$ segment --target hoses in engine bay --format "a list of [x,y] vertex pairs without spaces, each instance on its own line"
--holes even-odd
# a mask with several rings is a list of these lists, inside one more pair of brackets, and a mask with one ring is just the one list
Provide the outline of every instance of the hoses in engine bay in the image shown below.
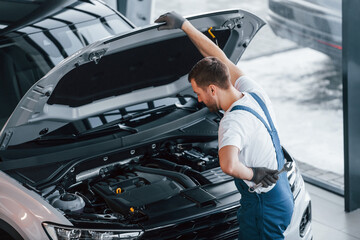
[[141,172],[155,174],[166,176],[172,179],[182,185],[183,187],[188,188],[196,187],[197,185],[191,179],[191,178],[184,174],[177,172],[160,169],[145,167],[137,165],[133,165],[135,166],[130,167],[134,170]]
[[160,165],[169,170],[176,171],[180,173],[182,173],[190,177],[195,179],[199,184],[204,185],[212,183],[200,173],[197,171],[188,166],[184,165],[177,164],[172,162],[165,159],[159,158],[151,158],[151,161],[159,165]]

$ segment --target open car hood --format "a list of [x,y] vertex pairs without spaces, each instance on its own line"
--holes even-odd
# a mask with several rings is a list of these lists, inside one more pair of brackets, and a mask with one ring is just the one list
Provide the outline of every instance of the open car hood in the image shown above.
[[[193,65],[203,57],[182,30],[171,30],[157,31],[158,24],[154,24],[147,27],[134,29],[126,33],[99,41],[80,50],[62,61],[35,84],[31,87],[21,100],[3,128],[0,135],[0,150],[4,150],[8,147],[30,141],[55,130],[71,122],[116,109],[135,104],[174,95],[190,87],[187,79],[187,75]],[[193,16],[187,18],[195,27],[212,38],[208,30],[211,27],[218,43],[230,60],[237,63],[248,44],[260,28],[265,24],[261,19],[250,13],[240,10],[229,10]]]

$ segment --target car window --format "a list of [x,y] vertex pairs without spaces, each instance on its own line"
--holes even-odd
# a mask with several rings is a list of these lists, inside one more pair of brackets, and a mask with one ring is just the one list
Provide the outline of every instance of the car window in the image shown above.
[[[2,45],[0,41],[0,52],[11,52],[11,50],[15,45],[19,52],[20,51],[29,56],[36,63],[36,67],[42,70],[43,76],[45,74],[62,60],[75,52],[85,46],[99,40],[131,29],[131,27],[122,19],[117,15],[113,15],[77,24],[68,25],[49,30],[41,31],[38,28],[38,32],[20,36],[12,39],[12,43],[9,47],[8,43]],[[18,65],[16,55],[12,59],[15,65]],[[36,81],[41,78],[33,80]],[[23,95],[25,91],[20,94]]]
[[[31,41],[33,47],[34,43],[39,47],[42,49],[42,55],[46,54],[43,56],[51,60],[51,64],[49,64],[48,69],[50,69],[57,64],[67,56],[68,55],[65,56],[61,54],[61,48],[57,47],[53,42],[53,40],[49,39],[45,34],[44,32],[41,32],[37,33],[28,35],[28,37]],[[25,51],[31,55],[36,54],[36,50],[35,49],[29,50],[31,49],[27,49],[27,51]],[[22,46],[26,46],[25,42]],[[21,60],[16,58],[13,60]],[[23,41],[19,41],[20,44]]]
[[[86,45],[85,43],[77,33],[73,30],[68,27],[63,27],[65,28],[53,29],[55,30],[50,30],[50,33],[58,43],[60,43],[66,54],[66,56],[68,56],[72,54]],[[50,44],[53,45],[55,44]]]
[[[80,2],[82,1],[77,1],[76,4],[73,5],[73,8],[84,12],[95,14],[95,13],[102,16],[107,16],[113,14],[113,10],[110,10],[112,9],[108,7],[104,7],[104,5],[102,2],[98,1],[91,1],[91,4],[83,3]],[[106,2],[105,0],[104,2]]]
[[[87,21],[91,16],[88,14],[83,12],[70,9],[67,9],[55,15],[53,15],[53,18],[64,20],[73,19],[75,15],[76,17],[78,22]],[[95,18],[94,16],[93,18]]]
[[342,5],[342,0],[305,0],[312,3],[315,3],[323,7],[324,7],[337,11],[341,11]]
[[132,27],[123,20],[120,16],[114,14],[112,15],[76,24],[64,24],[63,20],[54,18],[47,20],[51,27],[59,26],[53,29],[47,29],[45,20],[32,27],[26,27],[17,32],[17,37],[0,41],[0,70],[2,74],[0,77],[0,105],[1,109],[0,116],[0,129],[3,123],[9,116],[28,89],[51,69],[65,58],[87,45],[104,38],[130,30]]
[[83,36],[89,44],[96,41],[107,37],[113,35],[110,29],[105,25],[98,19],[95,20],[91,22],[93,23],[90,25],[87,23],[83,23],[79,24],[76,26],[79,34]]
[[52,29],[66,26],[67,24],[63,22],[53,19],[45,18],[45,19],[41,21],[34,24],[33,25],[37,27],[43,28],[47,28]]

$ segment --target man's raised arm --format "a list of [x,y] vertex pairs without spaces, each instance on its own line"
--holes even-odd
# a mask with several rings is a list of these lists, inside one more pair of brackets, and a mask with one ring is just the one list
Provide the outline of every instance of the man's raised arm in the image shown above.
[[213,56],[219,58],[222,62],[226,64],[229,69],[230,73],[231,81],[232,85],[234,85],[236,80],[243,75],[242,71],[233,63],[230,61],[222,50],[206,36],[195,28],[192,24],[180,15],[175,12],[171,12],[160,16],[155,22],[158,23],[165,22],[166,24],[159,27],[158,30],[170,29],[174,29],[178,28],[183,30],[188,36],[193,43],[204,57]]

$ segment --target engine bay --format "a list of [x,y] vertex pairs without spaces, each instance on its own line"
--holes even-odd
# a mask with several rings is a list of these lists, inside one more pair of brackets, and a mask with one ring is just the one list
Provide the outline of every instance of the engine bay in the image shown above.
[[135,223],[157,216],[161,211],[154,211],[166,202],[170,204],[172,199],[178,204],[192,204],[198,207],[212,206],[216,205],[216,197],[205,190],[201,187],[216,182],[231,181],[231,177],[224,174],[220,168],[217,153],[217,140],[207,142],[191,142],[167,141],[160,144],[150,146],[150,151],[111,163],[82,171],[78,173],[69,171],[57,184],[42,189],[42,195],[49,203],[72,219],[80,219]]

